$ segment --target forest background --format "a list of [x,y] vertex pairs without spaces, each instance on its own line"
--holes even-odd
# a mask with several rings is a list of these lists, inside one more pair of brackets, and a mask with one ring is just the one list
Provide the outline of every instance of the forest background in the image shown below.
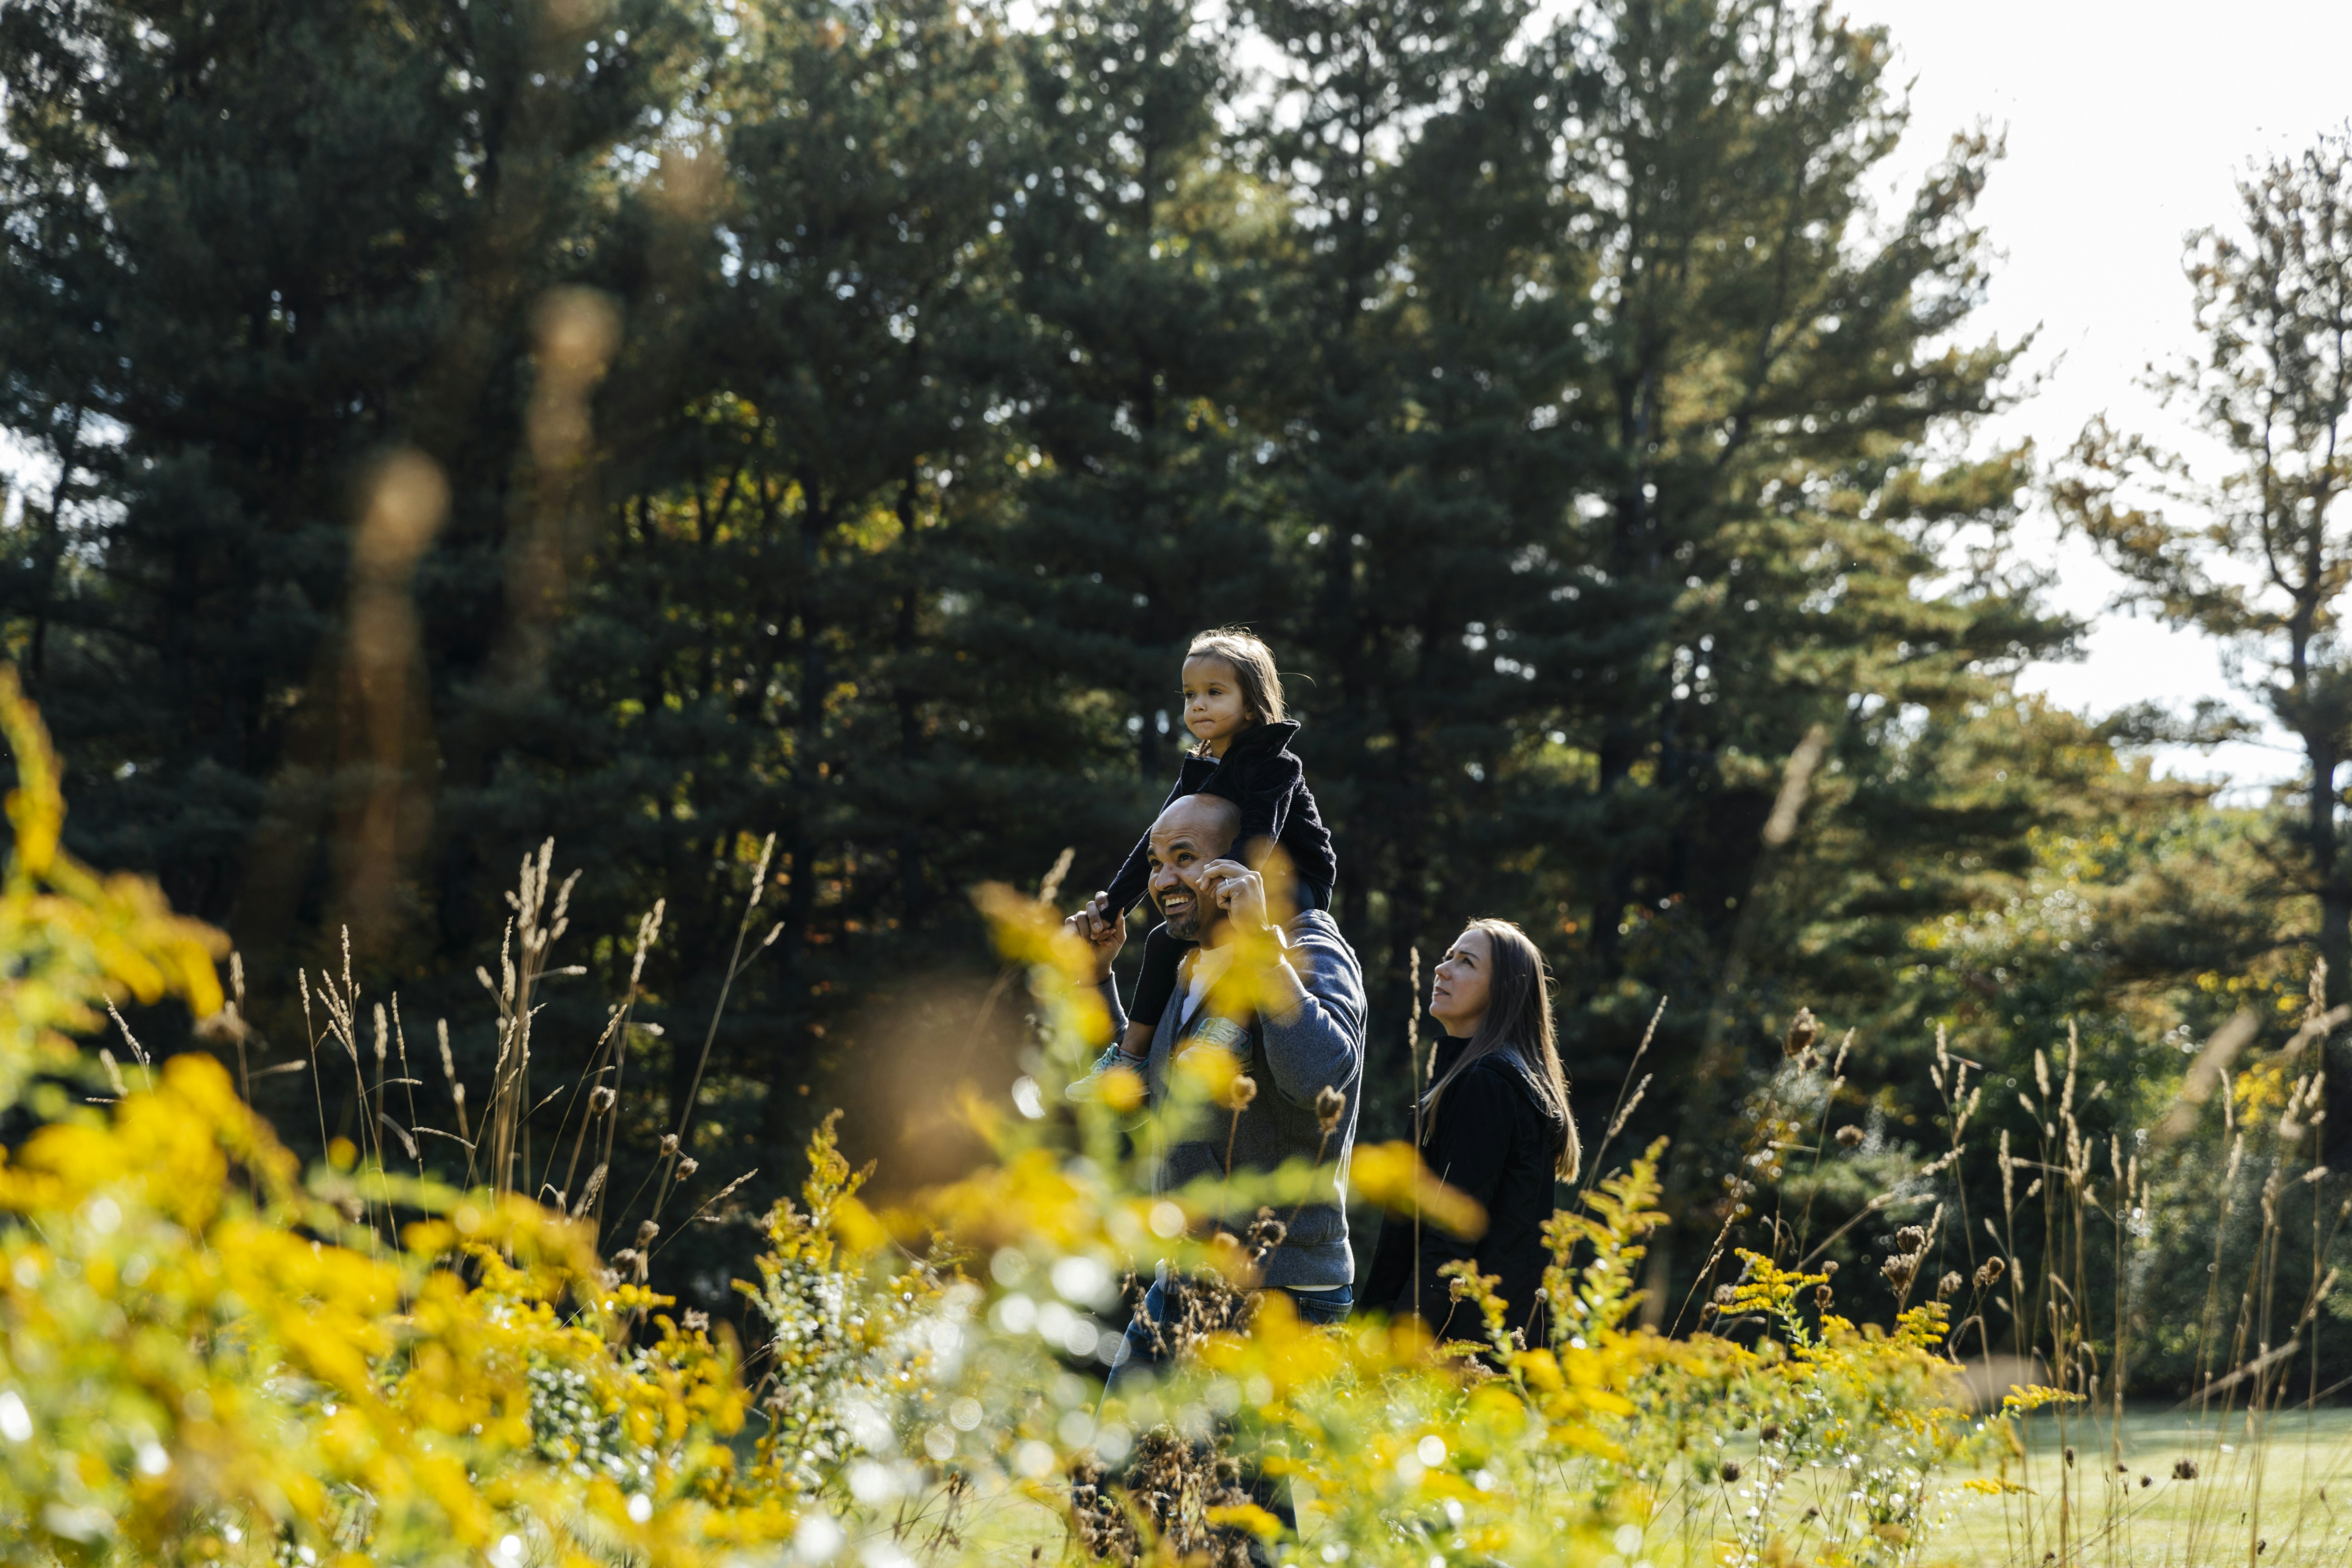
[[[8,502],[0,565],[6,645],[68,759],[71,844],[231,932],[249,991],[248,1092],[296,1147],[361,1134],[362,1098],[318,1058],[305,987],[343,966],[478,1083],[496,1049],[490,974],[517,863],[551,837],[572,922],[534,1036],[549,1088],[616,1068],[615,1191],[681,1168],[689,1205],[762,1172],[660,1257],[657,1283],[719,1312],[813,1125],[836,1103],[889,1185],[958,1169],[955,1085],[1001,1091],[1021,1072],[1022,1035],[967,889],[990,878],[1035,889],[1068,847],[1065,904],[1106,880],[1176,766],[1175,670],[1192,632],[1240,622],[1266,636],[1295,681],[1304,757],[1339,849],[1339,915],[1371,982],[1370,1132],[1409,1125],[1412,973],[1472,914],[1517,919],[1551,955],[1587,1142],[1630,1100],[1622,1147],[1675,1137],[1653,1306],[1684,1300],[1719,1233],[1771,1189],[1853,1227],[1852,1259],[1988,1160],[1948,1168],[1937,1031],[1994,1091],[1969,1136],[2034,1135],[2035,1052],[2078,1050],[2085,1133],[2150,1162],[2137,1379],[2182,1384],[2216,1247],[2213,1171],[2238,1121],[2278,1106],[2314,957],[2342,1001],[2352,896],[2334,858],[2345,708],[2331,676],[2335,554],[2293,626],[2197,572],[2196,540],[2131,507],[2141,449],[2096,431],[2070,457],[1972,447],[1970,423],[2024,393],[2018,346],[1972,333],[1991,243],[1970,218],[2000,149],[1965,129],[1914,194],[1874,204],[1872,177],[1909,127],[1885,37],[1817,6],[1732,0],[1088,0],[1018,17],[950,0],[12,1],[0,6],[0,424],[40,458]],[[2322,785],[2242,809],[2154,774],[2137,747],[2214,732],[2211,714],[2076,714],[2016,694],[2018,670],[2075,637],[2009,536],[2042,484],[2176,617],[2236,639]],[[1833,1121],[1858,1130],[1862,1158],[1825,1163],[1756,1111],[1801,1005],[1852,1043]],[[2333,446],[2288,513],[2329,524]],[[2234,298],[2210,245],[2181,304]],[[130,1020],[158,1051],[208,1047],[161,1017]],[[597,1057],[611,1002],[636,987],[614,1057]],[[542,1155],[572,1107],[556,1092],[532,1128]],[[2185,525],[2230,511],[2219,489],[2186,498]],[[2320,1334],[2313,1378],[2352,1373]]]

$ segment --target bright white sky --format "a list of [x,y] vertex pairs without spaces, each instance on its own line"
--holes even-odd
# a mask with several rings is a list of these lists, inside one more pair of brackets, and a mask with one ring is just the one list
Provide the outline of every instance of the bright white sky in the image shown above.
[[[1847,0],[1853,22],[1885,26],[1897,50],[1896,79],[1913,82],[1913,133],[1903,160],[1924,165],[1954,131],[1982,122],[2006,134],[2008,153],[1979,210],[2000,254],[1981,326],[2008,342],[2040,328],[2032,363],[2047,377],[2037,394],[1987,431],[1989,437],[2032,437],[2045,461],[2061,455],[2094,414],[2178,445],[2179,423],[2135,384],[2147,364],[2189,352],[2189,291],[2179,264],[2189,230],[2232,222],[2238,205],[2233,181],[2251,157],[2291,153],[2352,117],[2352,2],[2324,0]],[[2059,568],[2058,607],[2096,619],[2080,663],[2035,665],[2021,684],[2070,706],[2102,712],[2136,701],[2234,696],[2208,640],[2105,608],[2118,581],[2078,542],[2063,541],[2045,514],[2032,524],[2026,548]],[[2231,744],[2210,754],[2184,750],[2162,755],[2159,769],[2192,777],[2228,775],[2242,788],[2292,778],[2299,759],[2278,745]]]

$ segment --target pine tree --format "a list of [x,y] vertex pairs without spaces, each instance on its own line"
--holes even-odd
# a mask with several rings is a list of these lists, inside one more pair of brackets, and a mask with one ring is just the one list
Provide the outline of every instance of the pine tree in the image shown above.
[[[1968,216],[1994,150],[1963,138],[1901,213],[1880,226],[1865,203],[1866,178],[1904,129],[1884,86],[1884,39],[1835,22],[1825,6],[1626,0],[1580,11],[1554,42],[1573,124],[1563,195],[1579,208],[1582,291],[1594,300],[1589,367],[1562,395],[1561,422],[1591,443],[1601,480],[1583,501],[1576,616],[1554,623],[1572,683],[1556,723],[1590,784],[1557,886],[1585,932],[1578,990],[1620,998],[1593,1016],[1591,1045],[1629,1039],[1660,991],[1683,998],[1659,1064],[1682,1082],[1673,1195],[1695,1197],[1731,1082],[1765,1033],[1755,974],[1804,975],[1808,908],[1773,898],[1789,861],[1820,858],[1805,837],[1807,784],[1865,816],[1903,795],[1907,731],[1994,700],[2019,658],[2056,645],[2067,628],[2041,616],[2000,552],[2026,474],[2021,453],[1937,465],[1934,437],[1997,405],[2010,350],[1945,348],[1977,303],[1979,238]],[[1914,903],[1860,857],[1840,858],[1842,899]],[[1998,813],[1940,815],[1910,825],[1955,843],[2016,826]],[[1990,541],[1957,587],[1933,587],[1963,526]]]
[[[2352,134],[2336,132],[2299,154],[2259,164],[2241,183],[2240,227],[2204,230],[2193,239],[2187,267],[2204,348],[2197,360],[2155,379],[2168,403],[2183,406],[2224,456],[2219,476],[2096,419],[2080,438],[2053,492],[2060,509],[2135,585],[2126,600],[2152,605],[2168,623],[2199,628],[2228,645],[2246,688],[2300,742],[2305,766],[2303,817],[2288,830],[2305,893],[2317,908],[2313,942],[2326,966],[2329,1003],[2352,999],[2352,856],[2346,852],[2339,773],[2352,749],[2352,667],[2340,646],[2340,603],[2352,569]],[[2330,1081],[2330,1149],[2352,1151],[2352,1075],[2340,1061]]]
[[[15,520],[1,605],[13,646],[74,765],[74,832],[99,862],[156,870],[177,903],[274,953],[299,929],[350,920],[353,854],[334,840],[388,766],[367,731],[381,715],[418,719],[388,765],[427,779],[479,752],[429,726],[494,652],[531,316],[549,287],[585,271],[609,210],[608,154],[646,110],[676,33],[653,0],[603,6],[425,5],[391,26],[380,7],[347,3],[187,5],[60,0],[0,11],[0,76],[8,82],[0,355],[9,366],[0,422],[35,442],[58,475]],[[403,690],[371,689],[345,625],[376,465],[406,448],[432,465],[415,529],[433,532],[436,482],[451,510],[428,557],[394,550],[422,599],[421,663],[395,658],[380,673]],[[430,856],[431,818],[402,806],[376,822],[405,875]]]
[[[1022,666],[973,606],[1029,453],[1012,435],[1024,345],[1004,290],[1005,195],[1024,100],[1005,41],[993,25],[949,4],[795,4],[741,6],[699,89],[710,142],[674,162],[647,203],[692,209],[694,223],[674,233],[648,211],[638,293],[658,292],[662,326],[625,350],[599,422],[617,432],[583,595],[556,635],[545,691],[509,710],[506,771],[464,806],[496,841],[550,831],[591,869],[579,892],[584,923],[612,932],[666,899],[665,937],[647,966],[646,1017],[664,1031],[630,1045],[635,1148],[676,1132],[717,1185],[747,1166],[781,1169],[814,1116],[842,1099],[871,1109],[854,1136],[887,1143],[916,1098],[953,1086],[874,1082],[875,1056],[836,1050],[874,1004],[981,956],[966,891],[983,879],[1035,879],[1067,839],[1047,800],[1108,738],[1059,705],[1060,670]],[[774,942],[735,978],[730,947],[761,866],[769,879],[749,941]],[[670,366],[644,374],[667,400],[622,416],[641,353]],[[628,955],[608,948],[600,965],[613,988]],[[708,1247],[688,1242],[680,1267],[700,1268]],[[892,1151],[902,1176],[917,1153]]]
[[[1800,1003],[1877,1032],[1881,1092],[1924,1115],[1914,1071],[1940,1022],[1999,1060],[2102,1002],[2202,1019],[2180,966],[2279,967],[2262,920],[2189,936],[2113,892],[2096,960],[2050,956],[2001,923],[2051,888],[2058,839],[2122,843],[2116,866],[2185,888],[2202,807],[2115,761],[2134,720],[2090,723],[2012,697],[2010,672],[2065,637],[2005,553],[2026,455],[1937,456],[2002,395],[2011,349],[1967,344],[1983,264],[1970,210],[1997,150],[1966,138],[1897,211],[1864,199],[1904,124],[1880,35],[1767,0],[1590,0],[1553,21],[1515,0],[1252,0],[1239,30],[1184,0],[1067,0],[1026,35],[947,0],[310,5],[56,0],[4,6],[0,420],[59,463],[7,521],[0,616],[73,762],[77,830],[95,860],[158,869],[182,905],[230,923],[263,985],[352,925],[372,986],[398,983],[411,1020],[481,1017],[471,986],[519,857],[553,835],[590,984],[547,992],[541,1076],[610,1070],[625,1083],[607,1218],[707,1194],[653,1152],[669,1132],[719,1181],[776,1157],[838,1093],[876,1145],[905,1125],[908,1093],[972,1068],[991,965],[964,894],[1079,852],[1065,898],[1090,891],[1138,835],[1175,760],[1172,689],[1185,637],[1209,624],[1253,624],[1297,675],[1305,760],[1340,847],[1340,917],[1373,982],[1370,1132],[1402,1122],[1406,972],[1472,914],[1517,918],[1553,956],[1590,1124],[1661,994],[1675,998],[1646,1067],[1671,1079],[1627,1136],[1675,1131],[1682,1218],[1714,1232],[1735,1106]],[[2326,333],[2296,329],[2215,362],[2209,408],[2227,426],[2268,396],[2298,440],[2327,428]],[[2220,613],[2191,543],[2086,480],[2078,510],[2192,619]],[[2206,306],[2221,316],[2274,294],[2319,321],[2319,246],[2214,252]],[[2329,565],[2297,611],[2240,630],[2308,634],[2290,708],[2330,764]],[[642,914],[665,907],[633,1033],[598,1043]],[[2339,478],[2320,460],[2262,490],[2281,520],[2322,518]],[[2326,210],[2308,170],[2262,185],[2274,239]],[[700,1229],[662,1264],[715,1292],[724,1247]],[[1990,1001],[1981,960],[1997,947],[2031,994]],[[456,1045],[478,1079],[492,1042],[461,1021]]]
[[1131,787],[1107,781],[1119,807],[1105,831],[1087,839],[1076,875],[1090,889],[1110,876],[1163,792],[1183,740],[1176,692],[1182,650],[1191,635],[1210,626],[1264,622],[1278,595],[1253,446],[1265,339],[1256,274],[1240,243],[1251,184],[1221,158],[1215,110],[1234,88],[1225,41],[1183,0],[1093,0],[1059,9],[1023,51],[1029,117],[1008,217],[1013,298],[1031,335],[1018,424],[1036,452],[992,601],[1003,606],[1007,646],[1118,694],[1134,761]]
[[[1535,821],[1505,811],[1497,763],[1525,730],[1538,677],[1513,640],[1562,586],[1566,505],[1584,468],[1581,438],[1541,416],[1582,356],[1571,327],[1583,304],[1558,284],[1554,258],[1571,243],[1547,178],[1559,124],[1543,74],[1510,49],[1527,12],[1478,0],[1435,5],[1283,2],[1250,11],[1277,55],[1265,110],[1240,131],[1238,147],[1284,204],[1264,243],[1276,332],[1269,424],[1284,507],[1275,540],[1295,575],[1278,640],[1313,674],[1306,758],[1339,842],[1340,922],[1374,963],[1376,1008],[1392,1017],[1402,1010],[1411,947],[1447,938],[1433,925],[1470,912],[1457,895],[1487,881],[1474,866],[1523,863]],[[1375,1081],[1402,1086],[1406,1076],[1393,1037],[1375,1047]]]

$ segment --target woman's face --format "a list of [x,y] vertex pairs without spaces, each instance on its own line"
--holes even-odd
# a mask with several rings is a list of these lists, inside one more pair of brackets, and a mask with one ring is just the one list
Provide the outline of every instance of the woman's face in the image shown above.
[[1491,995],[1491,942],[1485,931],[1465,930],[1434,970],[1429,1012],[1456,1037],[1474,1034],[1488,1011]]

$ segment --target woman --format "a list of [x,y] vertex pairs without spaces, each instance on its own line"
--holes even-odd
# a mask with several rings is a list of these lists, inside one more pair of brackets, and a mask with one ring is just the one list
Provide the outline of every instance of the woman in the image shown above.
[[1386,1217],[1359,1308],[1397,1319],[1417,1310],[1442,1339],[1485,1339],[1484,1324],[1474,1304],[1454,1300],[1443,1265],[1474,1258],[1480,1273],[1498,1277],[1496,1293],[1509,1305],[1506,1321],[1534,1346],[1547,1342],[1548,1322],[1537,1296],[1549,1256],[1541,1229],[1555,1212],[1554,1183],[1576,1180],[1581,1157],[1556,1043],[1548,978],[1542,955],[1527,935],[1508,921],[1472,920],[1435,970],[1428,1011],[1447,1031],[1433,1059],[1431,1086],[1423,1100],[1423,1155],[1436,1176],[1481,1203],[1488,1217],[1484,1235],[1468,1240],[1402,1214]]

